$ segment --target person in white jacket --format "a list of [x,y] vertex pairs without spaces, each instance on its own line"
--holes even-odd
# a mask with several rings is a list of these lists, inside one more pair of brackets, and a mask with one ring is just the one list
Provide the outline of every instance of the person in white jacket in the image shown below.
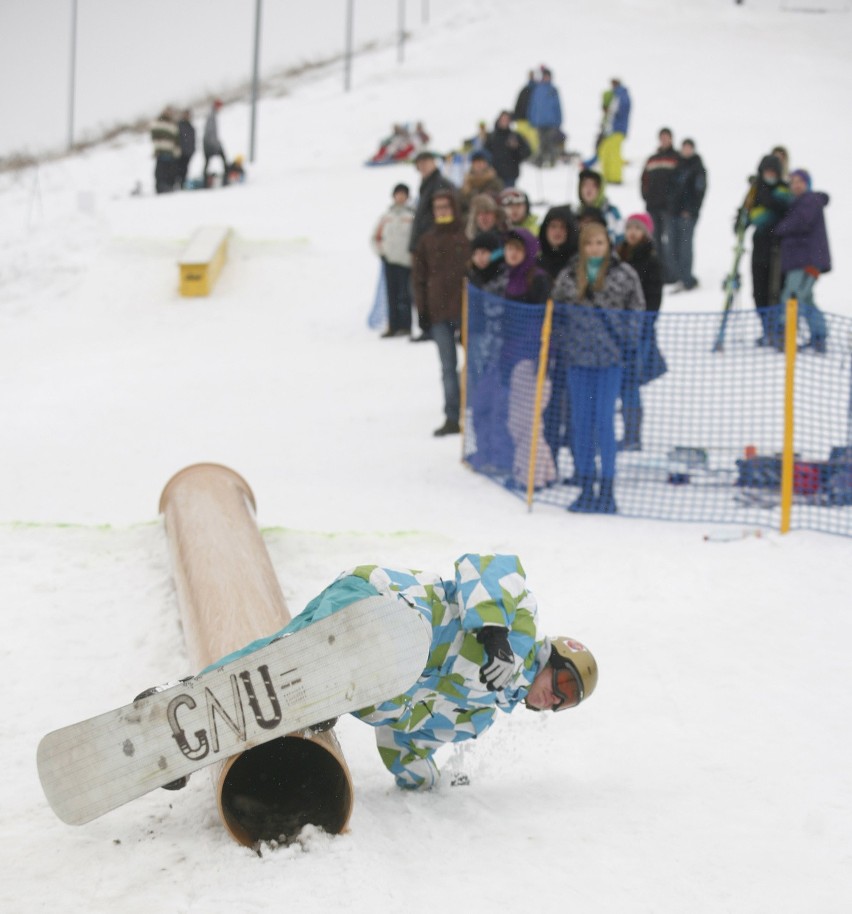
[[412,256],[409,250],[409,245],[414,217],[414,209],[409,203],[409,187],[404,184],[397,184],[393,190],[393,203],[380,219],[372,235],[372,247],[382,260],[387,294],[388,312],[388,327],[381,336],[387,338],[398,336],[410,336],[412,323],[411,314],[412,299],[411,290],[411,278]]

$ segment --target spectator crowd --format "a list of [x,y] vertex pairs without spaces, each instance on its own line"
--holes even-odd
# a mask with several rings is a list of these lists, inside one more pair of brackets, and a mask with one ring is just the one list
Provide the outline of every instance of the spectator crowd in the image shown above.
[[[449,179],[438,155],[425,148],[413,158],[420,180],[415,203],[406,184],[395,185],[392,204],[379,220],[371,240],[384,265],[388,308],[386,338],[401,336],[417,342],[433,339],[439,352],[445,421],[433,433],[440,437],[461,432],[457,355],[465,282],[504,301],[542,307],[550,299],[572,305],[557,335],[540,404],[548,448],[539,448],[532,474],[536,487],[566,481],[581,489],[571,511],[615,513],[614,484],[617,451],[642,449],[641,386],[667,370],[653,328],[664,294],[695,290],[693,242],[707,187],[707,172],[694,140],[686,137],[676,149],[671,128],[660,129],[657,148],[641,166],[640,189],[646,210],[624,218],[606,190],[623,182],[622,145],[630,126],[631,94],[619,78],[613,78],[601,101],[602,117],[593,155],[580,163],[576,200],[549,206],[540,224],[527,194],[518,184],[524,161],[545,168],[572,159],[565,151],[560,95],[549,67],[531,72],[512,109],[500,111],[490,131],[481,128],[467,155],[467,170],[457,184]],[[812,190],[810,174],[800,168],[786,175],[786,151],[780,146],[762,160],[737,217],[736,231],[754,228],[752,264],[754,299],[764,327],[759,343],[778,345],[784,329],[773,305],[796,295],[815,352],[825,352],[826,323],[813,298],[814,283],[831,266],[823,215],[828,195]],[[537,351],[529,351],[506,319],[503,330],[508,392],[507,434],[512,438],[514,482],[526,485],[531,460],[529,434]],[[574,476],[559,480],[558,450],[567,445],[573,458]],[[615,441],[615,414],[620,400],[623,438]],[[418,331],[412,330],[412,306],[417,317]]]

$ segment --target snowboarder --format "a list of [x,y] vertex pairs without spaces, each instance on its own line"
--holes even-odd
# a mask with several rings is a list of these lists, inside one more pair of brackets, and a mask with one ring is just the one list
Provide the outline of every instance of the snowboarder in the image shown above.
[[524,570],[518,556],[465,554],[456,560],[453,579],[444,579],[437,573],[363,565],[343,573],[305,607],[283,632],[299,630],[328,616],[359,599],[378,594],[396,596],[425,617],[432,625],[432,643],[427,664],[418,680],[406,692],[376,706],[353,712],[355,717],[375,727],[377,744],[383,763],[395,777],[398,786],[405,789],[427,789],[439,783],[440,773],[434,759],[435,751],[448,744],[479,738],[495,721],[497,709],[509,713],[522,704],[533,711],[561,711],[576,706],[592,694],[599,675],[594,657],[582,644],[568,637],[546,637],[539,632],[536,598],[527,590]]

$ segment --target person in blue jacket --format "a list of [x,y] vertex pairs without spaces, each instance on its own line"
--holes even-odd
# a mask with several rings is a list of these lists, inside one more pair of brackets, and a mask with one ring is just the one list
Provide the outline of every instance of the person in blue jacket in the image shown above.
[[564,135],[561,130],[562,120],[562,113],[559,93],[552,81],[552,71],[546,67],[541,67],[541,80],[534,83],[530,96],[527,112],[527,120],[539,133],[539,149],[534,159],[535,164],[554,166],[560,155]]
[[[446,579],[433,572],[362,565],[344,572],[281,631],[217,662],[215,667],[287,633],[300,630],[361,599],[379,594],[399,599],[428,620],[433,631],[430,652],[423,672],[407,692],[352,714],[375,728],[379,755],[401,789],[426,789],[437,785],[441,776],[433,755],[444,745],[479,738],[494,724],[498,710],[508,714],[521,705],[536,711],[559,711],[574,707],[591,695],[597,682],[597,663],[586,647],[569,637],[547,638],[539,632],[536,600],[528,590],[524,571],[518,556],[466,554],[456,560],[453,578]],[[335,722],[321,722],[323,730]]]
[[[790,208],[774,229],[775,236],[780,239],[781,271],[785,278],[780,300],[782,307],[790,297],[798,300],[799,315],[806,321],[810,332],[809,342],[803,346],[823,354],[826,350],[827,328],[824,316],[815,303],[813,297],[814,286],[819,276],[832,270],[824,212],[829,202],[828,194],[812,190],[811,176],[805,169],[797,169],[790,173],[790,188],[793,198]],[[779,327],[775,334],[780,348],[784,335],[784,310],[779,307]]]

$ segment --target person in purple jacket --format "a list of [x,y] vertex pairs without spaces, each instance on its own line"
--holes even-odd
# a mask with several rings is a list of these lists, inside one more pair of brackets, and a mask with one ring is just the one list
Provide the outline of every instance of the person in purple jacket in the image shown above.
[[[790,173],[790,185],[793,201],[786,215],[774,228],[774,235],[780,239],[781,269],[785,279],[781,295],[781,305],[794,296],[798,301],[799,313],[809,325],[810,341],[801,348],[811,348],[816,352],[826,352],[827,328],[824,316],[813,301],[813,288],[819,276],[830,271],[831,263],[824,212],[830,198],[826,193],[813,191],[810,173],[803,169],[797,169]],[[777,338],[779,348],[783,348],[783,310],[780,310]]]

